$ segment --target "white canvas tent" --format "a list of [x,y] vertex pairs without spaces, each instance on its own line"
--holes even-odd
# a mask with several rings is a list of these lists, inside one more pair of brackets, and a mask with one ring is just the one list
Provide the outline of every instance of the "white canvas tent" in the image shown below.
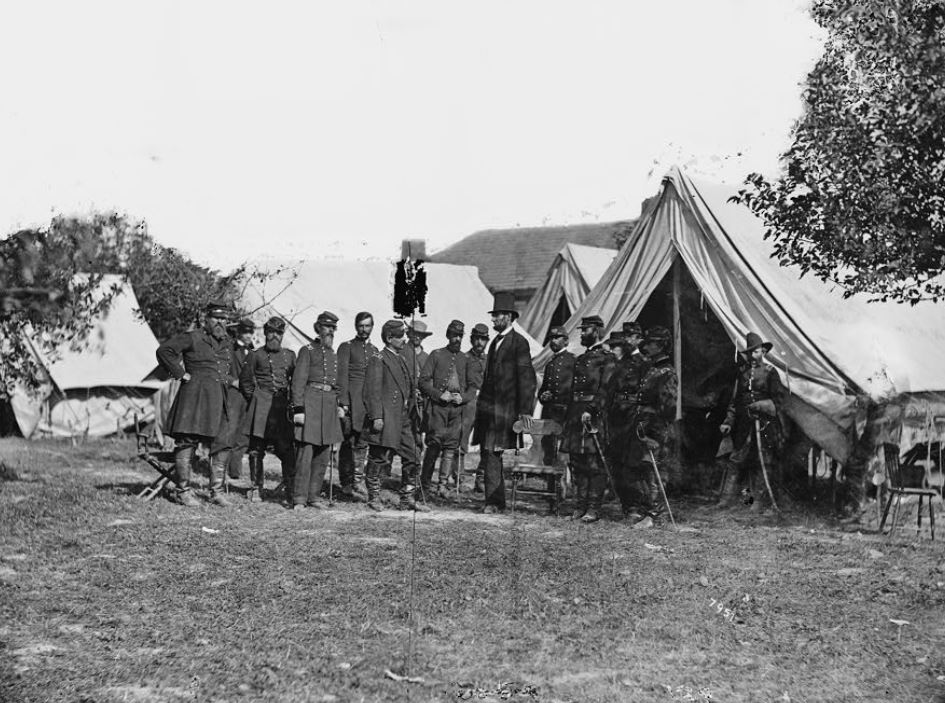
[[[252,313],[253,319],[260,325],[271,316],[282,316],[290,323],[286,330],[285,345],[295,351],[314,337],[313,324],[319,313],[327,309],[340,317],[335,345],[354,336],[354,318],[359,311],[369,311],[375,318],[374,344],[379,344],[379,328],[384,321],[395,316],[392,311],[395,264],[381,260],[335,260],[327,259],[296,262],[259,261],[248,266],[251,271],[278,272],[262,282],[254,279],[248,283],[238,305]],[[417,319],[423,320],[433,334],[423,346],[429,351],[446,345],[445,332],[450,320],[457,319],[466,325],[465,350],[472,326],[482,322],[491,328],[489,312],[494,298],[481,281],[476,267],[429,263],[424,263],[428,290],[425,301],[425,312],[416,314]],[[541,352],[541,346],[527,335],[533,356]]]
[[10,400],[18,426],[24,437],[50,436],[59,437],[86,436],[103,436],[132,427],[135,413],[143,423],[154,419],[153,395],[162,383],[145,379],[154,368],[158,342],[148,326],[136,313],[138,303],[130,284],[118,276],[104,276],[100,290],[119,289],[107,312],[94,326],[82,348],[61,350],[58,360],[49,361],[34,350],[48,377],[37,395],[19,391]]
[[[669,280],[674,302],[670,314],[659,322],[674,329],[677,369],[691,371],[694,360],[684,358],[683,332],[686,324],[679,302],[684,274],[691,282],[728,337],[727,344],[742,348],[745,333],[753,330],[776,345],[768,359],[778,367],[791,392],[787,412],[809,437],[840,462],[845,464],[866,424],[869,398],[882,408],[890,441],[897,441],[903,417],[945,414],[945,366],[940,361],[945,342],[945,317],[938,306],[927,302],[912,307],[893,303],[868,303],[864,295],[846,299],[836,287],[808,276],[801,278],[796,268],[780,266],[771,256],[772,244],[764,239],[764,224],[745,207],[728,201],[736,189],[697,182],[675,168],[664,178],[660,194],[644,213],[604,276],[566,323],[575,347],[580,317],[599,313],[610,330],[639,317],[659,286]],[[539,366],[546,362],[547,350],[537,360]]]
[[568,243],[564,246],[555,257],[542,284],[535,293],[524,310],[519,321],[522,327],[538,340],[543,342],[552,324],[559,324],[555,317],[560,316],[561,323],[570,316],[600,279],[617,254],[617,250]]

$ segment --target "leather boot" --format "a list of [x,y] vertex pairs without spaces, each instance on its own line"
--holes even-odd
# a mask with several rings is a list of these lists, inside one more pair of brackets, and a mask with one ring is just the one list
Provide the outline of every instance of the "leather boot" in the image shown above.
[[401,487],[399,509],[402,510],[409,510],[419,512],[430,512],[430,508],[421,503],[417,503],[415,497],[416,491],[416,487],[411,484],[406,484]]
[[183,506],[192,507],[199,505],[199,501],[194,497],[190,489],[191,467],[195,449],[193,445],[183,445],[175,449],[175,467],[176,473],[175,482],[177,485],[176,502]]
[[473,489],[474,493],[484,493],[484,465],[481,450],[480,451],[480,459],[475,474],[474,486]]
[[606,488],[606,480],[604,476],[600,474],[592,474],[588,480],[588,510],[581,519],[582,522],[589,523],[595,522],[599,520],[602,506],[604,493]]
[[365,467],[365,481],[367,492],[367,507],[372,510],[377,511],[383,510],[380,498],[381,480],[382,466],[369,460],[368,461]]
[[452,451],[442,452],[440,461],[439,474],[439,482],[438,497],[449,500],[454,497],[451,490],[449,484],[454,472],[456,461],[456,453]]
[[353,457],[354,461],[353,473],[354,471],[353,488],[353,492],[352,497],[358,502],[364,502],[368,500],[368,496],[366,490],[366,473],[367,457],[368,451],[366,447],[355,449]]
[[575,507],[570,519],[575,520],[581,519],[587,511],[588,505],[588,498],[589,480],[586,474],[574,474],[575,490]]
[[229,450],[223,450],[215,454],[211,459],[210,474],[210,499],[212,503],[222,507],[229,507],[229,501],[224,497],[225,487],[225,475],[230,454]]
[[257,452],[250,452],[248,458],[250,476],[250,480],[252,485],[247,495],[249,502],[260,502],[262,498],[262,488],[264,480],[263,467],[263,455]]
[[432,479],[437,460],[440,454],[440,450],[439,446],[433,445],[429,445],[424,452],[420,476],[420,484],[425,495],[431,496]]
[[721,491],[717,507],[722,508],[730,508],[737,500],[739,495],[738,484],[738,477],[734,466],[729,465]]

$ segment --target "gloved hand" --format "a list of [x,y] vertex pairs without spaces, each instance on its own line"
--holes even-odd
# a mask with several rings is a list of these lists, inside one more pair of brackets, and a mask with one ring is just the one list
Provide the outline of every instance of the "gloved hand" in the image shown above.
[[384,422],[382,418],[378,418],[373,421],[372,425],[374,432],[381,432],[384,426]]
[[591,423],[592,417],[590,412],[584,411],[581,416],[581,420],[582,424],[587,425]]
[[459,392],[455,392],[451,394],[451,402],[456,405],[461,405],[464,401],[462,394],[458,393]]
[[657,451],[660,447],[659,443],[655,440],[649,437],[644,437],[643,441],[647,448],[652,451]]
[[760,416],[771,417],[775,417],[777,413],[775,405],[773,401],[768,399],[752,402],[748,407],[749,412],[754,417]]
[[452,399],[452,395],[449,391],[445,391],[440,395],[439,399],[444,402],[450,402]]
[[305,417],[305,413],[293,413],[293,424],[299,426],[304,425]]
[[186,383],[184,382],[189,382],[191,379],[191,374],[185,372],[181,378],[181,382]]
[[721,433],[723,436],[727,436],[731,431],[731,426],[726,423],[723,423],[719,428]]
[[340,419],[344,418],[346,414],[346,410],[344,407],[340,406],[337,409],[337,411],[339,419]]
[[539,398],[542,403],[546,403],[550,400],[552,399],[552,394],[548,391],[544,391],[546,392],[541,393],[539,397]]

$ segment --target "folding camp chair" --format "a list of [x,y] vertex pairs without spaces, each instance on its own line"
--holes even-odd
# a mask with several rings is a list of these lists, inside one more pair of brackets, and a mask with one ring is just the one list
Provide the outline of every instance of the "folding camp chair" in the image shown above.
[[[532,419],[529,427],[525,428],[521,420],[514,422],[513,431],[518,435],[514,461],[509,473],[511,478],[511,508],[514,513],[517,494],[547,496],[553,513],[558,516],[559,506],[564,496],[566,468],[559,458],[560,437],[563,431],[560,424],[552,420]],[[553,437],[553,460],[551,465],[544,464],[541,437]],[[540,488],[524,484],[527,479],[537,479],[544,485]],[[524,446],[524,435],[530,435],[532,439],[531,445],[527,450]]]
[[882,533],[892,503],[895,498],[896,505],[893,515],[889,533],[890,539],[896,527],[903,496],[912,495],[918,496],[917,521],[917,536],[921,530],[923,499],[928,498],[928,509],[931,539],[934,540],[934,532],[935,526],[933,500],[940,493],[934,488],[904,486],[902,466],[900,464],[898,449],[895,445],[887,445],[885,451],[885,458],[888,496],[879,527],[879,532]]
[[158,495],[167,487],[175,487],[175,467],[174,452],[161,450],[153,451],[149,446],[150,435],[141,431],[137,414],[134,418],[137,454],[137,458],[145,462],[160,475],[140,492],[136,497],[149,501]]

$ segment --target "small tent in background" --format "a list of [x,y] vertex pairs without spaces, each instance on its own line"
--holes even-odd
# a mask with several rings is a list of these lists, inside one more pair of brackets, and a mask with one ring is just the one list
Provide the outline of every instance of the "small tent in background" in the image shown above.
[[555,257],[544,280],[527,305],[518,323],[537,340],[544,341],[551,327],[564,324],[612,263],[617,253],[615,249],[569,244],[564,246]]
[[159,344],[148,326],[137,314],[138,303],[130,284],[117,275],[103,276],[101,291],[118,289],[107,312],[95,325],[81,349],[62,349],[58,359],[49,361],[33,348],[47,376],[37,395],[18,390],[10,400],[19,429],[24,437],[97,437],[115,433],[133,426],[135,414],[144,423],[154,419],[153,396],[162,383],[146,379],[155,366],[155,351]]
[[[354,261],[325,259],[296,262],[259,261],[250,264],[247,270],[273,273],[261,282],[255,278],[247,282],[237,306],[251,312],[253,319],[260,325],[271,316],[281,316],[289,322],[283,343],[294,351],[314,338],[313,325],[319,313],[327,309],[340,317],[335,345],[353,337],[355,315],[361,311],[371,312],[375,320],[374,343],[379,345],[379,328],[384,321],[393,317],[393,289],[395,264],[381,260]],[[484,323],[491,327],[489,312],[492,308],[493,296],[480,280],[477,267],[429,263],[424,265],[427,288],[424,313],[417,313],[416,318],[425,322],[432,335],[424,345],[428,351],[445,345],[445,333],[450,320],[457,319],[465,323],[467,336],[463,343],[464,350],[468,345],[468,336],[473,324]],[[534,357],[542,350],[542,346],[526,334]]]
[[[736,350],[743,347],[746,332],[755,331],[775,345],[769,357],[790,390],[786,413],[808,438],[841,464],[848,462],[868,422],[883,424],[873,442],[905,443],[910,418],[945,417],[945,366],[940,362],[945,342],[945,317],[932,302],[911,306],[892,303],[870,303],[861,294],[845,300],[840,289],[810,276],[801,277],[797,267],[782,267],[772,256],[772,243],[764,239],[765,225],[746,207],[729,201],[736,189],[694,181],[675,168],[664,178],[659,196],[649,204],[608,271],[565,324],[575,348],[580,317],[599,313],[609,331],[636,318],[644,326],[665,325],[674,331],[674,353],[682,388],[677,413],[685,428],[698,435],[700,422],[705,447],[718,446],[717,425],[731,391]],[[538,367],[547,362],[547,350],[535,361]]]

